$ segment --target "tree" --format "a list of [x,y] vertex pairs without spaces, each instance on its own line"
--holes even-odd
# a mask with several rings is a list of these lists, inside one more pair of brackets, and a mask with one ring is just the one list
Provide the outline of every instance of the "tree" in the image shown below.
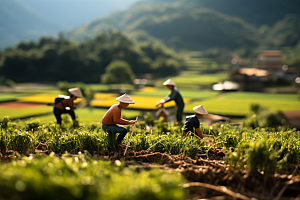
[[124,83],[129,83],[131,84],[135,78],[135,76],[132,71],[131,68],[131,67],[126,61],[120,60],[113,60],[106,68],[105,72],[101,77],[101,82],[104,83],[108,84],[113,83],[119,83],[117,84]]
[[179,71],[179,64],[176,60],[171,58],[167,59],[163,58],[160,58],[156,59],[153,65],[154,70],[156,75],[159,77],[173,76],[178,75]]

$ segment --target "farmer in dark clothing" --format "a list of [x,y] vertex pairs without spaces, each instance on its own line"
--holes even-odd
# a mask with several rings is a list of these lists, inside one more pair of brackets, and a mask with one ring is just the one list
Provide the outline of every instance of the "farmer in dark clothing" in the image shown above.
[[163,83],[170,91],[171,89],[171,94],[163,99],[156,103],[156,106],[159,106],[160,104],[164,105],[163,104],[172,100],[174,100],[177,106],[177,110],[176,115],[177,122],[183,123],[182,122],[182,117],[184,106],[185,105],[183,99],[183,98],[180,93],[178,89],[175,87],[175,83],[170,79],[169,79]]
[[53,112],[56,118],[57,122],[57,124],[61,125],[62,118],[61,117],[62,114],[67,113],[70,115],[74,123],[76,118],[75,114],[74,109],[76,109],[74,102],[77,98],[83,98],[80,88],[72,88],[68,90],[71,94],[71,96],[60,96],[56,98],[63,98],[62,100],[58,100],[60,101],[54,105],[54,107]]
[[186,137],[187,136],[190,134],[199,136],[202,140],[204,136],[209,137],[214,137],[211,135],[207,135],[203,134],[200,128],[200,123],[199,119],[203,117],[204,115],[208,114],[208,113],[202,105],[201,105],[193,108],[194,112],[195,110],[195,115],[191,115],[186,117],[186,121],[183,127],[183,133]]

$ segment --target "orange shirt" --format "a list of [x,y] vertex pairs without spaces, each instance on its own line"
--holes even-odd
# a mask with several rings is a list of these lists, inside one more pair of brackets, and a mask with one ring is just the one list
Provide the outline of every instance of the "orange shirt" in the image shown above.
[[65,107],[70,107],[72,109],[76,109],[76,106],[75,108],[73,100],[71,97],[70,99],[66,99],[62,100],[62,103],[60,102],[55,105],[55,107],[61,110],[65,110]]
[[121,109],[119,109],[118,104],[113,104],[115,105],[112,105],[108,111],[107,111],[102,119],[102,124],[108,125],[112,125],[117,124],[126,125],[131,124],[130,121],[126,120],[121,118]]

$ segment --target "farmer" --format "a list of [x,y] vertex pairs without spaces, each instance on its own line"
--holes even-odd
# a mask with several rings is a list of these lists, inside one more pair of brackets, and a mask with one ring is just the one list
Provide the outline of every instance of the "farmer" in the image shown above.
[[[183,133],[186,137],[187,136],[190,134],[195,135],[195,134],[199,136],[202,140],[204,136],[210,137],[214,137],[211,135],[207,135],[203,134],[200,128],[200,123],[199,119],[201,119],[204,115],[208,114],[208,113],[202,105],[200,105],[193,108],[194,112],[195,110],[195,115],[191,115],[186,117],[186,121],[184,124],[183,129]],[[195,128],[195,133],[194,131]]]
[[180,93],[176,87],[175,88],[175,83],[170,79],[169,79],[163,83],[171,92],[169,96],[168,96],[156,103],[156,106],[158,106],[161,104],[163,107],[163,104],[172,100],[174,100],[177,106],[176,116],[177,122],[182,123],[182,117],[184,106],[185,105],[182,97]]
[[126,120],[121,118],[121,113],[122,109],[128,107],[129,104],[133,104],[136,102],[126,94],[125,94],[115,99],[120,102],[118,103],[120,104],[115,104],[111,106],[102,119],[102,127],[104,131],[108,131],[109,132],[114,131],[119,134],[116,141],[115,146],[116,149],[119,149],[122,141],[127,133],[127,129],[124,127],[116,124],[125,125],[135,124],[136,120]]
[[64,113],[68,113],[71,117],[73,121],[73,125],[76,126],[75,121],[76,123],[76,118],[74,110],[76,108],[74,105],[74,101],[78,98],[83,98],[80,88],[71,88],[68,90],[71,94],[71,96],[69,96],[57,97],[55,101],[56,102],[54,106],[53,112],[56,118],[57,122],[57,124],[61,125],[61,121],[62,121],[61,115]]

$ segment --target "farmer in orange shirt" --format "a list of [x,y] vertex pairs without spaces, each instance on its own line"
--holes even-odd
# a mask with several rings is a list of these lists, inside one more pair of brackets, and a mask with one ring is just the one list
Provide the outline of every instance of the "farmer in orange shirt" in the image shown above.
[[74,123],[76,118],[75,114],[74,109],[76,109],[74,102],[77,98],[83,98],[80,88],[72,88],[68,90],[71,94],[71,96],[67,96],[59,97],[56,98],[56,102],[57,100],[59,101],[55,103],[54,107],[53,112],[56,118],[57,122],[57,124],[61,125],[62,118],[61,117],[62,114],[67,113],[70,115],[73,121],[75,127],[75,123]]
[[122,109],[128,107],[129,104],[134,104],[135,102],[134,100],[130,98],[127,94],[125,94],[115,99],[120,102],[118,103],[120,104],[115,104],[111,106],[109,110],[107,111],[102,119],[102,127],[104,131],[108,131],[109,132],[114,131],[119,134],[116,141],[115,146],[116,149],[120,148],[120,145],[122,141],[127,133],[127,129],[124,127],[116,124],[125,125],[135,124],[136,120],[126,120],[121,118],[121,113]]

